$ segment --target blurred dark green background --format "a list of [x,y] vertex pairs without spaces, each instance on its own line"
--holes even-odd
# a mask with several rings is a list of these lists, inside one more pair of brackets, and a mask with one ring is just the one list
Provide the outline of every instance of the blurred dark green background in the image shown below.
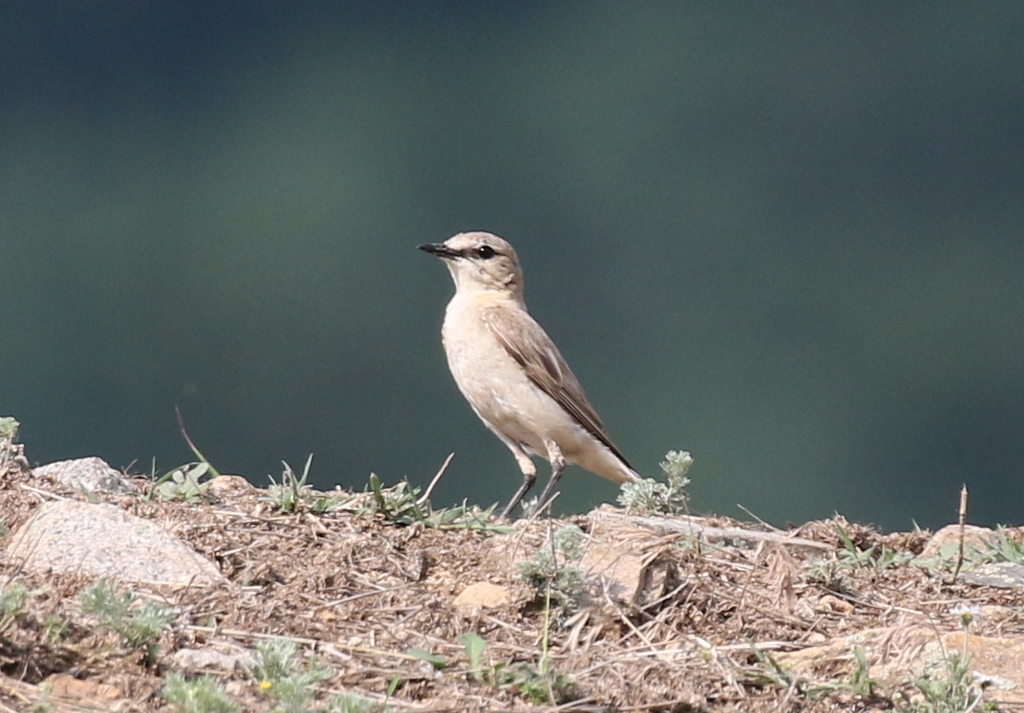
[[[525,266],[530,309],[560,345],[620,447],[643,473],[654,474],[667,449],[692,450],[694,509],[738,515],[737,502],[776,525],[840,513],[891,529],[952,521],[961,481],[970,485],[972,522],[1024,522],[1024,7],[1022,3],[413,2],[213,3],[136,1],[4,3],[0,10],[0,415],[16,415],[33,462],[96,454],[119,466],[165,469],[192,459],[176,428],[174,406],[182,408],[190,433],[216,466],[260,482],[313,452],[318,485],[362,488],[370,472],[425,485],[449,451],[457,453],[434,503],[505,501],[520,480],[514,460],[465,405],[450,379],[438,339],[443,309],[453,287],[443,266],[414,247],[466,229],[491,229],[514,243]],[[563,508],[582,509],[614,496],[615,488],[575,468],[564,481]]]

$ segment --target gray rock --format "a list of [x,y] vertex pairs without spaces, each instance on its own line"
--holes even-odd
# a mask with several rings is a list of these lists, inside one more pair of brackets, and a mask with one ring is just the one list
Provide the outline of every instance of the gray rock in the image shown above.
[[182,648],[174,652],[171,658],[171,667],[192,673],[213,671],[231,674],[241,670],[251,669],[255,663],[255,659],[251,652],[241,649],[234,653],[227,653],[209,648],[201,649]]
[[155,523],[132,515],[111,504],[93,504],[74,501],[62,501],[43,504],[12,536],[7,547],[8,560],[34,571],[78,573],[128,582],[178,586],[212,586],[228,583],[215,565],[184,544],[181,540]]
[[45,477],[56,481],[73,490],[94,493],[136,493],[139,489],[127,480],[125,476],[98,457],[82,458],[55,462],[34,468],[32,472],[35,477]]
[[965,582],[976,585],[1001,588],[1020,589],[1024,588],[1024,565],[1011,562],[999,562],[997,563],[988,563],[960,573],[960,579]]

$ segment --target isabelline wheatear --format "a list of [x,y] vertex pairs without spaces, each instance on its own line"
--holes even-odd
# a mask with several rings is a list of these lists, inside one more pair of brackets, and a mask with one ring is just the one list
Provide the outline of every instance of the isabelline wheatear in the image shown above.
[[586,397],[579,382],[548,335],[529,314],[523,296],[523,276],[515,251],[507,241],[486,232],[459,233],[442,243],[419,245],[421,249],[444,259],[457,289],[446,310],[441,336],[450,369],[458,387],[480,419],[511,450],[523,474],[523,482],[501,514],[506,518],[533,485],[538,475],[531,455],[543,456],[552,464],[552,474],[538,502],[543,508],[567,464],[577,464],[598,475],[618,483],[639,481],[639,476],[612,443],[603,424]]

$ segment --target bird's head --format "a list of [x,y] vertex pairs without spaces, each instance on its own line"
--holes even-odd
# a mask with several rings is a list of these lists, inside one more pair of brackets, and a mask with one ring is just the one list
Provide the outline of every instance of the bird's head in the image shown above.
[[497,291],[508,292],[521,300],[523,289],[523,276],[516,253],[510,244],[498,236],[485,232],[467,232],[458,234],[441,243],[420,244],[419,248],[444,260],[453,277],[457,291]]

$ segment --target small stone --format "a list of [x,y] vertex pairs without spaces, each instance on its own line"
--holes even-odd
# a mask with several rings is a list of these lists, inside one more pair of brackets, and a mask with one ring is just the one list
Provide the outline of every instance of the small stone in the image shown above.
[[76,679],[72,674],[60,673],[49,676],[46,680],[53,695],[66,698],[83,699],[97,699],[112,700],[122,697],[121,691],[115,686],[94,681],[90,679]]
[[225,690],[227,694],[233,697],[241,697],[249,691],[249,684],[247,681],[237,680],[230,680],[225,685]]
[[482,609],[493,609],[506,605],[511,599],[509,592],[503,587],[487,582],[479,582],[468,586],[453,600],[452,606],[461,612],[469,614]]
[[853,611],[854,605],[848,601],[832,595],[824,595],[818,599],[817,609],[827,611],[846,613]]
[[197,649],[185,648],[175,651],[171,658],[173,668],[180,669],[190,672],[209,671],[217,671],[230,674],[240,670],[252,668],[255,663],[252,654],[244,649],[236,653],[226,653],[210,649]]
[[214,478],[209,481],[209,490],[214,493],[220,493],[232,491],[239,491],[237,492],[252,490],[253,486],[243,477],[238,475],[221,475]]

